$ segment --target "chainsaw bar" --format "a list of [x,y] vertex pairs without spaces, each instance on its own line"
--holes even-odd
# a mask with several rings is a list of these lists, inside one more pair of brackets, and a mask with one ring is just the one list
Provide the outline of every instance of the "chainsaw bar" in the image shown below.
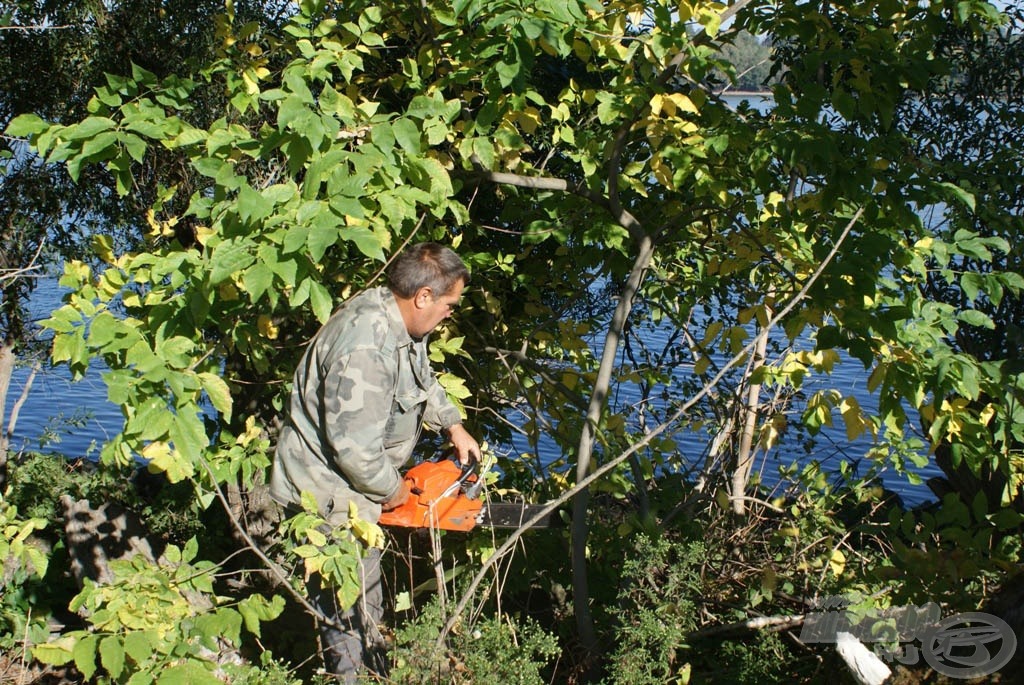
[[[476,519],[478,524],[485,527],[518,529],[543,511],[547,505],[512,502],[485,502]],[[532,528],[551,528],[562,527],[564,523],[557,509],[545,513],[544,516],[530,526]]]

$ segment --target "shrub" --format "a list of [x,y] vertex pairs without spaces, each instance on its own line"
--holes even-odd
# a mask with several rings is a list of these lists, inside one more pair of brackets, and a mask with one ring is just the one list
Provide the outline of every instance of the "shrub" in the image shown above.
[[452,632],[449,637],[447,651],[435,651],[435,642],[443,622],[436,598],[429,603],[419,615],[396,632],[396,648],[393,654],[392,682],[408,685],[419,684],[426,685],[439,682],[481,685],[543,685],[549,681],[541,673],[560,651],[557,640],[529,619],[518,620],[508,614],[491,616]]
[[689,666],[682,652],[686,647],[686,635],[696,627],[696,610],[693,599],[701,594],[700,568],[706,551],[701,542],[672,541],[664,537],[655,539],[642,535],[637,537],[633,552],[623,565],[617,608],[612,614],[616,620],[616,627],[611,638],[614,648],[610,659],[608,681],[615,684],[656,685],[679,681],[686,682]]

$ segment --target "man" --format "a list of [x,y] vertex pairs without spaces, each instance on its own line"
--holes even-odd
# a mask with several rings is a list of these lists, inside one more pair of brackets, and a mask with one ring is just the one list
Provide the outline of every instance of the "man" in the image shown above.
[[[388,270],[388,285],[363,292],[343,304],[311,340],[295,372],[288,414],[278,440],[270,486],[271,496],[286,507],[297,509],[302,491],[312,492],[326,521],[334,526],[347,520],[350,502],[355,502],[360,519],[376,522],[382,511],[401,505],[410,494],[398,470],[410,458],[423,426],[446,432],[459,460],[464,464],[480,458],[480,446],[462,425],[458,409],[451,403],[429,368],[427,335],[454,311],[471,276],[455,252],[435,243],[420,243],[399,254]],[[331,588],[321,589],[318,576],[308,583],[312,602],[342,629],[321,622],[320,631],[328,669],[350,683],[364,668],[383,676],[387,670],[377,626],[383,613],[378,549],[363,560],[363,593],[356,606],[340,614]]]

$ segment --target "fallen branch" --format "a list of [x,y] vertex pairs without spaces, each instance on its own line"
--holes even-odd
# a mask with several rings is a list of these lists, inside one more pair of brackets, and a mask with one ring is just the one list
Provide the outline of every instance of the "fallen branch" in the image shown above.
[[805,620],[806,615],[793,615],[789,616],[764,616],[748,619],[744,621],[723,625],[713,626],[692,632],[687,635],[687,639],[697,639],[728,634],[765,630],[776,632],[802,625]]

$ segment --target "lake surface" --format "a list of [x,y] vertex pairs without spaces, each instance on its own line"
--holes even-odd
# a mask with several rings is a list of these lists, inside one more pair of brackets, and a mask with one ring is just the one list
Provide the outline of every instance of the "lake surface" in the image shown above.
[[[123,422],[120,409],[107,401],[107,390],[101,375],[105,369],[102,365],[91,368],[84,378],[74,383],[67,368],[63,366],[52,368],[44,364],[36,374],[25,402],[20,411],[11,442],[11,450],[35,450],[64,453],[70,456],[89,456],[96,458],[104,441],[120,431]],[[31,315],[36,320],[44,319],[61,303],[61,290],[54,278],[42,278],[30,301]],[[21,395],[31,372],[27,366],[19,365],[14,372],[6,404],[5,427],[15,403]]]
[[[121,429],[123,421],[120,409],[107,401],[107,391],[102,379],[103,366],[92,366],[83,379],[73,383],[65,366],[40,369],[21,411],[11,445],[12,450],[35,450],[96,458],[103,443]],[[833,472],[841,461],[855,462],[862,459],[872,444],[866,436],[850,443],[837,413],[837,425],[821,432],[815,449],[809,456],[785,441],[778,449],[760,454],[756,470],[762,473],[762,482],[775,484],[779,467],[815,459]],[[828,384],[856,398],[868,413],[878,404],[866,389],[867,373],[858,361],[849,360],[837,366]],[[926,485],[911,485],[903,475],[889,469],[880,475],[886,487],[900,494],[909,506],[935,499]],[[43,279],[32,298],[33,316],[38,319],[45,318],[60,302],[61,292],[54,279]],[[708,442],[708,436],[702,432],[676,435],[680,450],[687,460],[697,464]],[[29,368],[22,366],[15,370],[7,403],[7,419],[29,375]],[[550,463],[562,457],[560,449],[549,439],[539,445],[538,452],[542,463]],[[942,473],[930,465],[914,471],[924,480]],[[531,451],[523,440],[516,440],[506,448],[515,454]],[[620,403],[631,399],[619,396]]]

